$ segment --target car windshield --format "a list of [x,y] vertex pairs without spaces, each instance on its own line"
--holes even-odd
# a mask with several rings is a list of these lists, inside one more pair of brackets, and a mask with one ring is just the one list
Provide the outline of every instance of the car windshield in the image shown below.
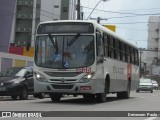
[[62,69],[69,69],[73,68],[84,67],[92,65],[94,62],[95,58],[94,41],[93,36],[89,35],[81,35],[78,33],[75,35],[56,35],[58,36],[51,35],[41,36],[37,36],[35,50],[35,63],[37,66],[49,68]]
[[152,83],[157,84],[157,81],[152,81]]
[[23,77],[25,73],[26,69],[18,68],[11,68],[7,69],[1,72],[1,77],[9,77],[16,76]]
[[146,79],[142,78],[141,80],[140,78],[140,83],[151,83],[151,79]]

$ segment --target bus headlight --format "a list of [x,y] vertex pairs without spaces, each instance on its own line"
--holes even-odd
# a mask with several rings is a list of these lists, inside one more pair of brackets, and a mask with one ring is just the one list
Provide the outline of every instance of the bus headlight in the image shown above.
[[42,82],[47,82],[47,80],[44,76],[39,73],[37,73],[35,72],[34,74],[37,81]]
[[79,82],[88,82],[93,78],[94,74],[95,73],[91,73],[86,75],[81,79],[80,80]]

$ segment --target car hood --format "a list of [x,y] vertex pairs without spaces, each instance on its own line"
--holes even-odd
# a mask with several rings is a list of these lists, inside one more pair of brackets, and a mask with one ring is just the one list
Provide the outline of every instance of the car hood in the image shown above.
[[11,82],[18,78],[21,78],[17,76],[13,76],[11,77],[1,77],[0,79],[0,83]]
[[138,85],[152,85],[152,83],[141,83]]

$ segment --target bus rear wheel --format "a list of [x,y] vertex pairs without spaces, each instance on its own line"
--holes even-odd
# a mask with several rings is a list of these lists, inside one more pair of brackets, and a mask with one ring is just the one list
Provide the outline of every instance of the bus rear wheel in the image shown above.
[[61,94],[49,94],[50,97],[53,102],[59,102],[62,96]]
[[117,98],[120,99],[128,99],[130,96],[131,83],[132,82],[128,81],[127,91],[123,92],[118,92],[117,94]]

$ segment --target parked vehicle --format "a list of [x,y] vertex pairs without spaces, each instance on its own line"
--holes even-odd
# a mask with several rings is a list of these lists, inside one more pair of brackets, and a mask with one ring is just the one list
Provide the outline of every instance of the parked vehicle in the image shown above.
[[159,86],[157,82],[158,81],[152,80],[153,88],[153,89],[158,90]]
[[15,100],[19,96],[20,99],[27,99],[28,97],[28,95],[34,95],[35,97],[42,98],[44,97],[44,93],[34,93],[34,86],[33,71],[32,67],[13,67],[8,69],[7,69],[2,72],[1,71],[0,78],[0,96],[11,96],[11,98]]
[[145,78],[141,78],[140,81],[138,89],[137,88],[136,92],[143,91],[151,91],[149,92],[153,93],[153,87],[152,80],[150,79]]

